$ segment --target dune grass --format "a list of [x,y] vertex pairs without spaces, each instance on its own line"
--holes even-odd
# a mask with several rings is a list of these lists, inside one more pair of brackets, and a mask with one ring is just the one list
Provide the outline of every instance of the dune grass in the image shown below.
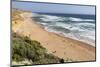
[[41,46],[40,42],[34,40],[34,41],[27,37],[22,36],[24,37],[18,35],[15,33],[13,33],[12,44],[12,60],[18,62],[24,61],[26,59],[33,62],[31,63],[34,64],[40,64],[55,63],[60,63],[60,61],[63,62],[62,59],[59,58],[51,54],[48,54],[45,48]]

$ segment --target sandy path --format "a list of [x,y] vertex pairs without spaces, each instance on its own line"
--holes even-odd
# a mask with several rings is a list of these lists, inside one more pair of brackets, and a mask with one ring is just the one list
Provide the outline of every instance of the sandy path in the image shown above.
[[68,38],[63,37],[59,35],[49,32],[48,32],[42,28],[40,28],[42,27],[34,22],[36,21],[34,21],[30,18],[29,13],[27,17],[27,14],[23,14],[20,16],[24,17],[24,22],[19,24],[21,25],[20,26],[16,26],[15,30],[14,28],[13,30],[22,35],[29,36],[32,40],[36,40],[40,42],[42,46],[46,48],[48,51],[48,52],[53,54],[61,58],[67,59],[70,58],[74,61],[84,61],[95,60],[95,47],[92,46],[88,44],[75,40]]

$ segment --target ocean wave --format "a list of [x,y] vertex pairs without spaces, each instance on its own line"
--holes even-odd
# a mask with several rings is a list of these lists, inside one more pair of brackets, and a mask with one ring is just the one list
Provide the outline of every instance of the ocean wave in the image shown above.
[[72,17],[70,17],[68,18],[72,21],[88,21],[86,22],[91,21],[92,22],[96,20],[88,19],[84,19]]
[[[44,21],[53,21],[54,22],[54,21],[77,21],[77,22],[94,22],[95,21],[94,19],[82,19],[82,18],[76,18],[76,17],[61,17],[61,16],[52,16],[52,15],[37,15],[37,16],[40,16],[40,19]],[[36,16],[36,15],[35,15]]]
[[39,19],[40,20],[38,20],[40,24],[42,24],[47,31],[56,33],[62,35],[66,37],[73,38],[79,40],[93,42],[95,42],[95,20],[91,19],[78,18],[74,17],[69,17],[65,16],[67,17],[61,16],[56,16],[41,14],[34,14],[35,17]]
[[61,17],[55,16],[46,15],[42,15],[42,17],[40,19],[44,21],[54,21],[52,22],[56,21],[60,21],[65,20]]
[[76,31],[76,30],[81,32],[82,31],[94,31],[95,29],[95,24],[91,23],[76,23],[78,24],[73,24],[73,28],[72,26],[71,30]]

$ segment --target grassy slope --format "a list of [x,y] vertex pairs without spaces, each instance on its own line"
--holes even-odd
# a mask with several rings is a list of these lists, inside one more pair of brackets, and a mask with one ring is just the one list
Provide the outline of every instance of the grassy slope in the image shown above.
[[30,59],[33,63],[34,64],[39,64],[54,63],[58,63],[62,60],[61,59],[51,54],[48,54],[45,48],[41,46],[39,42],[30,40],[28,37],[23,37],[16,35],[18,34],[13,33],[12,44],[12,52],[13,50],[12,55],[13,53],[12,57],[13,61],[20,62],[21,61],[25,61],[23,60],[28,59],[30,62]]

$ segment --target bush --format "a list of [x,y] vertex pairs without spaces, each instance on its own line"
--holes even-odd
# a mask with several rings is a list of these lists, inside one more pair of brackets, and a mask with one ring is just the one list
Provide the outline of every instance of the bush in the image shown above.
[[22,37],[18,35],[15,33],[13,33],[12,44],[12,55],[13,53],[12,57],[13,61],[18,61],[16,62],[23,61],[26,59],[30,60],[34,63],[32,64],[39,64],[54,63],[59,63],[60,62],[60,58],[57,57],[51,54],[47,54],[47,52],[45,48],[41,46],[40,42],[34,40],[34,41],[30,39],[27,37]]
[[60,63],[64,63],[64,59],[62,59],[61,58]]

